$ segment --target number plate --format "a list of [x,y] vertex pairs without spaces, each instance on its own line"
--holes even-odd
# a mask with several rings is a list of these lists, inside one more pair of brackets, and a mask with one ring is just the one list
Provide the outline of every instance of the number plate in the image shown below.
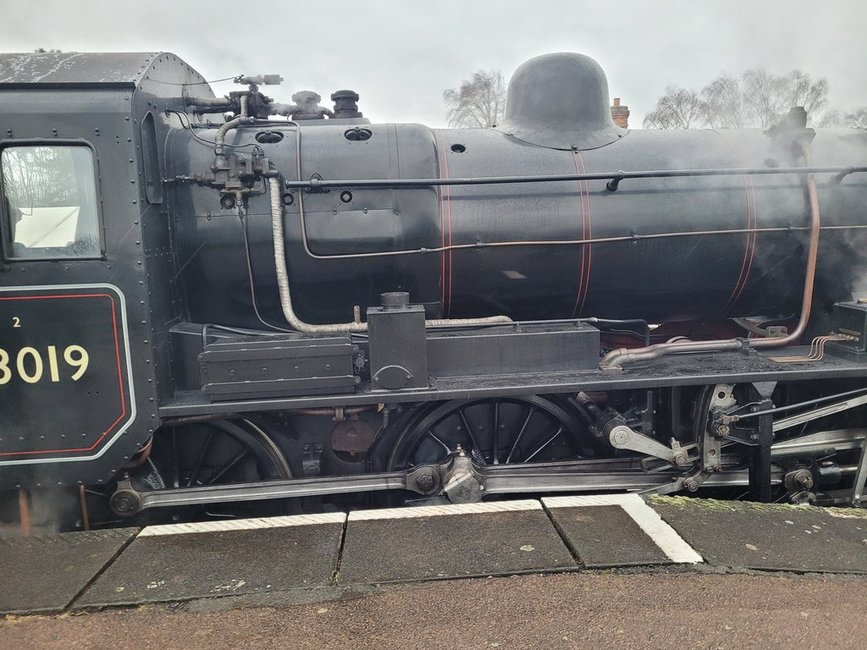
[[0,288],[0,464],[44,462],[48,460],[93,458],[101,454],[121,432],[127,428],[135,416],[123,294],[113,285]]

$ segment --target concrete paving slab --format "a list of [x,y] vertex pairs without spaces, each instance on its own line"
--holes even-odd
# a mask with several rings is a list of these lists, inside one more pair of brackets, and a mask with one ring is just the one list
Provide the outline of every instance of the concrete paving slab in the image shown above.
[[329,585],[336,567],[346,514],[335,513],[146,527],[112,565],[85,593],[75,604],[80,608],[147,603],[266,592]]
[[597,507],[557,507],[549,510],[551,518],[570,549],[582,565],[588,568],[600,568],[620,566],[671,564],[671,561],[659,547],[619,505],[606,505]]
[[806,572],[837,572],[867,574],[867,513],[863,510],[765,504],[679,497],[654,497],[649,501],[653,508],[711,564],[729,567]]
[[339,584],[364,584],[429,579],[495,575],[552,570],[574,569],[577,565],[537,500],[435,506],[354,512],[349,515],[338,579]]
[[685,541],[636,493],[620,494],[589,495],[543,498],[542,502],[561,534],[584,566],[592,568],[679,563],[699,563],[703,558]]
[[28,537],[0,538],[0,573],[3,577],[0,593],[0,613],[43,613],[63,611],[135,535],[138,529],[127,528],[99,531],[88,531]]

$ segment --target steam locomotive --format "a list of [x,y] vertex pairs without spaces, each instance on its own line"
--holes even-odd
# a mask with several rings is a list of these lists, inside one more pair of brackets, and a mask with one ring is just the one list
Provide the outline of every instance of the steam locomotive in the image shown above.
[[862,293],[867,223],[867,133],[857,129],[812,129],[797,106],[772,130],[625,130],[612,122],[605,73],[592,58],[570,53],[544,55],[522,64],[510,82],[504,121],[492,129],[432,129],[416,124],[377,124],[365,118],[351,89],[334,92],[330,109],[310,90],[280,104],[261,90],[282,81],[277,75],[240,76],[238,90],[217,98],[204,78],[173,54],[0,54],[0,495],[7,513],[38,517],[37,503],[55,503],[66,527],[86,527],[122,518],[198,517],[236,512],[343,507],[358,502],[475,501],[509,494],[604,491],[693,492],[767,500],[862,505],[867,466],[867,293]]

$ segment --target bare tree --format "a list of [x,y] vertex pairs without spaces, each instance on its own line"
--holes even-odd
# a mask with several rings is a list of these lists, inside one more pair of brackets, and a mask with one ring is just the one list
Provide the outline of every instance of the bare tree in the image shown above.
[[742,128],[747,125],[749,108],[739,80],[731,75],[723,73],[704,87],[701,91],[701,118],[703,123],[712,128]]
[[860,108],[854,110],[847,114],[847,126],[863,129],[867,129],[867,106],[863,106]]
[[753,69],[745,72],[742,76],[742,82],[751,120],[748,126],[766,128],[773,126],[791,105],[788,100],[788,95],[785,78],[774,75],[763,69]]
[[646,128],[657,128],[661,129],[678,128],[689,128],[695,126],[702,116],[702,102],[698,94],[694,91],[675,86],[668,86],[663,96],[659,98],[655,107],[645,118],[643,123]]
[[829,87],[826,78],[815,79],[800,70],[794,70],[787,75],[776,75],[762,69],[753,69],[745,72],[739,78],[724,72],[702,88],[698,93],[674,86],[669,86],[644,121],[645,128],[684,128],[699,127],[722,128],[745,128],[752,127],[769,128],[778,122],[791,106],[803,106],[807,111],[811,123],[818,124],[823,122],[823,110],[826,106]]
[[822,127],[847,127],[863,129],[867,129],[867,106],[864,106],[845,113],[835,110],[826,111],[818,125]]
[[460,128],[489,128],[498,124],[503,115],[506,95],[506,84],[500,71],[493,70],[489,71],[479,70],[473,74],[471,78],[462,82],[459,88],[444,90],[443,99],[447,112],[447,119],[450,126]]
[[789,74],[787,89],[790,106],[803,106],[808,113],[819,114],[827,105],[827,97],[829,90],[829,82],[825,77],[813,80],[810,75],[796,69]]
[[4,190],[6,197],[14,207],[30,210],[34,207],[74,205],[77,199],[74,195],[77,187],[71,150],[67,147],[35,146],[7,147],[0,156],[0,166],[4,180]]

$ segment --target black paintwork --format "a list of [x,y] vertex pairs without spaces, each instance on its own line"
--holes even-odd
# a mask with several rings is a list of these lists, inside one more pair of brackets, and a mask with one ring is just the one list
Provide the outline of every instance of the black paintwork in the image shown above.
[[[136,405],[130,379],[124,296],[115,288],[98,284],[89,286],[8,289],[0,286],[0,327],[3,333],[1,347],[10,358],[1,371],[9,381],[2,386],[4,424],[0,444],[0,459],[90,456],[114,441],[136,417]],[[86,352],[88,360],[86,367],[79,364]],[[75,403],[78,408],[68,409],[69,403]]]
[[[203,78],[172,54],[60,54],[0,55],[0,146],[40,143],[82,143],[92,148],[97,168],[97,181],[105,255],[100,259],[49,261],[9,260],[5,212],[0,212],[4,245],[0,277],[0,291],[17,288],[16,294],[40,294],[33,287],[109,284],[119,289],[125,300],[135,413],[125,433],[111,443],[110,434],[93,450],[46,455],[6,456],[0,463],[0,487],[107,482],[145,442],[159,425],[158,401],[169,399],[174,391],[167,329],[182,318],[184,312],[175,284],[177,256],[167,204],[148,200],[146,185],[161,180],[149,178],[144,163],[145,152],[155,153],[158,164],[147,171],[163,173],[163,143],[170,128],[180,126],[177,118],[169,119],[162,109],[183,107],[180,91],[188,83],[201,95],[211,92]],[[20,400],[21,386],[12,391],[9,384],[0,388],[0,411],[4,431],[15,420],[30,421],[28,434],[31,450],[68,448],[65,437],[89,432],[65,427],[83,416],[103,419],[116,410],[117,393],[87,394],[87,387],[67,384],[34,408],[33,399]],[[28,344],[41,349],[54,342],[43,338],[44,330],[27,330]],[[22,309],[18,315],[24,324],[40,311],[36,300],[32,310]],[[72,333],[102,312],[96,312],[67,327]],[[83,330],[79,342],[86,346],[97,339]],[[32,425],[42,418],[53,423],[44,431]],[[0,337],[7,342],[9,322],[1,322]],[[146,115],[151,114],[153,129],[141,128]],[[99,457],[77,463],[69,460],[103,453]],[[59,310],[53,316],[58,319],[75,316]],[[0,443],[2,451],[14,450],[10,443]],[[142,139],[151,131],[154,138]]]
[[352,393],[356,385],[353,361],[357,349],[346,337],[304,338],[290,334],[277,334],[270,336],[209,343],[199,357],[202,391],[215,401],[293,395],[329,394]]
[[[295,306],[303,320],[316,323],[351,321],[353,305],[376,306],[383,291],[410,291],[412,303],[429,305],[429,314],[456,317],[504,314],[521,320],[583,316],[648,319],[654,322],[765,314],[790,314],[798,311],[803,283],[808,218],[802,181],[791,175],[779,176],[634,179],[611,192],[604,181],[546,183],[406,189],[354,188],[350,202],[342,202],[340,189],[310,195],[296,190],[284,216],[287,256]],[[576,153],[526,144],[496,130],[430,130],[417,125],[372,125],[373,136],[365,142],[346,141],[342,126],[301,127],[301,180],[318,174],[325,179],[467,177],[652,169],[764,167],[771,158],[783,166],[800,164],[784,157],[761,131],[637,131],[606,147]],[[216,192],[187,184],[174,184],[174,197],[180,211],[178,234],[185,283],[198,288],[190,303],[192,319],[262,327],[251,314],[241,223],[233,210],[221,210]],[[823,305],[846,298],[861,269],[857,251],[865,235],[863,230],[825,230],[818,285]],[[251,196],[247,224],[258,301],[267,322],[282,322],[275,284],[268,197]],[[821,177],[819,190],[823,225],[861,225],[867,197],[867,176],[858,173],[837,184]],[[813,144],[816,165],[858,165],[867,158],[867,134],[853,130],[820,130]],[[350,257],[355,255],[444,245],[537,240],[576,240],[624,237],[627,241],[577,245],[486,248],[386,257]],[[171,155],[179,175],[195,173],[209,166],[213,153],[184,132],[171,139]],[[285,126],[282,142],[262,146],[284,178],[297,179],[295,150],[299,133]],[[754,227],[782,231],[647,239],[646,235]],[[249,128],[230,136],[236,145],[253,143],[257,129]],[[310,253],[303,248],[300,227],[302,201]],[[211,140],[214,131],[201,131],[200,136]]]
[[[203,78],[171,54],[0,54],[0,145],[71,141],[92,147],[95,154],[104,254],[102,259],[50,261],[14,260],[3,244],[0,289],[111,283],[124,294],[132,378],[126,389],[135,406],[135,419],[104,453],[86,463],[79,452],[35,456],[38,464],[20,454],[0,463],[0,486],[107,482],[143,446],[164,418],[330,406],[757,381],[864,377],[860,362],[827,356],[820,364],[778,364],[752,352],[676,358],[618,372],[597,371],[598,333],[570,324],[552,324],[546,339],[516,331],[486,343],[486,330],[471,331],[450,345],[447,336],[407,337],[404,360],[428,377],[402,390],[382,390],[353,356],[356,391],[347,395],[350,354],[340,354],[339,390],[317,395],[322,383],[280,392],[285,373],[272,367],[265,374],[269,390],[258,393],[245,383],[233,395],[230,381],[210,391],[215,404],[201,388],[202,323],[263,329],[286,326],[276,288],[270,207],[262,177],[252,183],[242,211],[214,187],[194,181],[211,173],[220,114],[208,116],[212,128],[185,128],[183,94],[206,98],[212,93]],[[640,318],[655,322],[796,313],[801,303],[808,218],[803,178],[780,176],[631,179],[612,192],[604,180],[450,187],[333,189],[329,192],[286,191],[284,198],[285,245],[293,299],[301,318],[314,323],[351,322],[355,305],[376,314],[382,292],[407,291],[429,318],[501,315],[534,320],[583,317]],[[447,178],[628,170],[792,166],[803,164],[786,146],[758,131],[620,132],[600,111],[602,82],[589,64],[558,58],[562,73],[552,79],[586,79],[598,94],[572,116],[545,112],[537,97],[569,96],[521,75],[524,97],[501,130],[434,130],[416,124],[365,124],[369,138],[357,138],[356,120],[319,120],[300,127],[274,122],[244,126],[227,134],[228,158],[244,161],[261,151],[281,180]],[[816,302],[817,313],[847,295],[863,273],[861,230],[824,230]],[[855,173],[838,184],[821,177],[819,193],[824,226],[866,225],[867,178]],[[42,400],[0,386],[2,424],[47,420],[48,440],[32,431],[16,442],[41,452],[61,441],[63,427],[35,410]],[[867,133],[840,129],[819,131],[813,143],[815,166],[864,165]],[[608,238],[630,240],[588,245],[530,245],[383,256],[376,253],[460,244]],[[86,408],[88,417],[104,417],[115,404],[67,389],[50,399],[64,404],[57,417]],[[389,352],[388,339],[344,338],[340,345],[403,367],[397,346]],[[783,232],[648,238],[644,235],[753,227],[779,229]],[[580,347],[575,365],[563,368],[563,345]],[[21,342],[44,347],[46,333],[30,329]],[[237,367],[253,369],[252,351]],[[512,345],[521,349],[496,367]],[[308,242],[301,239],[302,205]],[[255,316],[251,288],[264,322]],[[252,270],[252,288],[248,272],[245,236]],[[6,441],[0,450],[24,451]]]
[[[389,390],[426,388],[429,382],[428,365],[428,357],[426,346],[425,310],[421,305],[408,305],[408,293],[398,292],[384,295],[383,307],[372,307],[367,310],[367,317],[369,338],[370,376],[372,384],[378,388]],[[397,297],[395,301],[389,301],[388,297]]]
[[[865,377],[865,364],[826,354],[821,363],[793,363],[782,365],[769,360],[767,354],[739,352],[666,357],[650,364],[628,368],[621,371],[602,371],[595,369],[567,371],[545,371],[505,374],[492,374],[431,377],[429,390],[385,392],[374,390],[364,381],[354,395],[312,396],[265,400],[239,401],[226,401],[216,405],[209,402],[200,391],[179,391],[173,399],[160,407],[160,414],[167,418],[218,413],[269,411],[327,406],[397,403],[561,393],[566,394],[581,391],[611,391],[729,383],[744,383],[774,380],[782,382],[794,382],[808,380],[856,379]],[[790,353],[804,355],[808,350],[807,345],[790,348]]]

